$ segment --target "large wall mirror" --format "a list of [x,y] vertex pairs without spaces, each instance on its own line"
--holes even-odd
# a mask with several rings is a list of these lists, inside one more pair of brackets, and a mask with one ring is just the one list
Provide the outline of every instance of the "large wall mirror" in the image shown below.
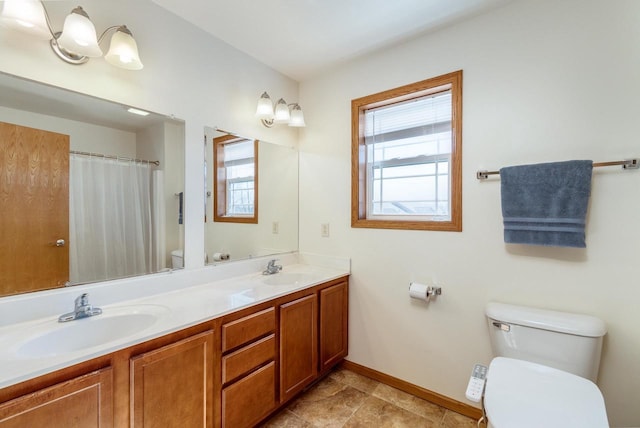
[[206,192],[205,257],[209,264],[296,251],[298,247],[298,152],[296,148],[256,139],[216,128],[205,128],[205,161]]
[[0,73],[0,296],[147,274],[182,266],[182,258],[173,263],[172,252],[177,255],[184,246],[184,122],[167,116],[151,113],[145,116],[130,113],[127,106]]

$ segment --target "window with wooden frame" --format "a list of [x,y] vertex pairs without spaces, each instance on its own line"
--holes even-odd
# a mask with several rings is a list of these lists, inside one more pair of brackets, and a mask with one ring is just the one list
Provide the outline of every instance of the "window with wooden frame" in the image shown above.
[[361,98],[352,100],[352,227],[452,231],[462,231],[462,70]]
[[213,175],[214,179],[213,187],[215,191],[214,204],[214,221],[219,222],[254,223],[258,223],[258,140],[252,140],[231,135],[227,135],[213,139],[213,148],[215,171]]

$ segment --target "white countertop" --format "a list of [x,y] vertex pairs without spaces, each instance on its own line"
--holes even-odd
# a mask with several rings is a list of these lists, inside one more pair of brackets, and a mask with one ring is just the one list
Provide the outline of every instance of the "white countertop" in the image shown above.
[[[4,321],[0,326],[0,389],[23,381],[189,327],[253,305],[344,276],[349,274],[349,262],[306,264],[318,260],[293,254],[289,257],[283,257],[283,272],[270,276],[263,275],[255,267],[265,265],[264,260],[254,260],[243,265],[239,262],[226,268],[209,267],[207,272],[193,272],[166,274],[175,285],[158,287],[158,292],[130,298],[132,294],[124,292],[119,300],[111,296],[112,303],[102,305],[101,301],[107,301],[105,292],[118,293],[122,284],[116,284],[112,290],[99,288],[95,285],[61,290],[65,294],[66,310],[60,311],[52,302],[61,300],[56,292],[45,292],[38,296],[34,293],[23,298],[0,298],[0,311],[7,312],[7,308],[17,308],[17,322]],[[124,312],[129,313],[154,314],[150,325],[132,334],[90,347],[60,354],[42,355],[28,351],[28,343],[32,338],[53,333],[68,341],[63,329],[71,327],[81,331],[92,331],[92,319],[112,317]],[[73,299],[69,299],[84,292],[90,293],[90,303],[103,310],[103,315],[58,324],[58,316],[73,309]],[[57,312],[24,320],[24,308],[31,302],[35,313],[41,313],[47,305],[47,299]],[[296,282],[280,285],[271,285],[267,283],[280,275],[281,279],[290,278]],[[198,283],[185,286],[192,281]]]

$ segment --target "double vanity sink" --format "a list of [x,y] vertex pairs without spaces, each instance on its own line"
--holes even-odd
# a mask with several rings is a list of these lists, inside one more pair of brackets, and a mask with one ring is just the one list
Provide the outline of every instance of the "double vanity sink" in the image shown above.
[[[38,359],[69,355],[76,353],[85,353],[95,348],[105,347],[142,334],[156,324],[164,317],[168,317],[172,310],[170,306],[155,304],[141,304],[137,305],[117,305],[104,309],[102,314],[60,323],[57,319],[48,319],[22,326],[14,326],[15,331],[11,338],[14,342],[2,354],[7,357],[18,359]],[[314,275],[308,272],[280,272],[275,274],[255,276],[255,285],[277,286],[289,288],[298,286],[311,285],[323,279],[318,274]],[[270,294],[272,290],[266,289],[264,294]],[[246,289],[240,293],[247,293]],[[253,287],[248,289],[253,291]]]
[[[187,287],[177,287],[157,293],[102,305],[100,290],[94,293],[90,285],[72,295],[66,288],[67,295],[75,297],[83,292],[87,293],[93,305],[102,309],[102,314],[65,322],[58,322],[59,315],[73,308],[73,298],[69,299],[67,309],[46,317],[0,326],[0,389],[16,383],[177,331],[274,298],[350,274],[347,265],[323,267],[297,263],[285,266],[282,271],[269,275],[263,275],[261,271],[223,277]],[[175,282],[180,282],[180,273],[173,273]],[[221,268],[214,267],[211,271]]]

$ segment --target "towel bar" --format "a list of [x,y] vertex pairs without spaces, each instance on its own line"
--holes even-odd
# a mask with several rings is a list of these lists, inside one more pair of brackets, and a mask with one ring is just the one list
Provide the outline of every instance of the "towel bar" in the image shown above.
[[[640,159],[634,158],[635,159],[630,159],[618,161],[614,161],[593,163],[593,167],[619,166],[622,166],[623,169],[640,169]],[[483,180],[487,179],[491,175],[499,175],[499,171],[494,171],[480,170],[476,172],[476,178],[479,180]]]

